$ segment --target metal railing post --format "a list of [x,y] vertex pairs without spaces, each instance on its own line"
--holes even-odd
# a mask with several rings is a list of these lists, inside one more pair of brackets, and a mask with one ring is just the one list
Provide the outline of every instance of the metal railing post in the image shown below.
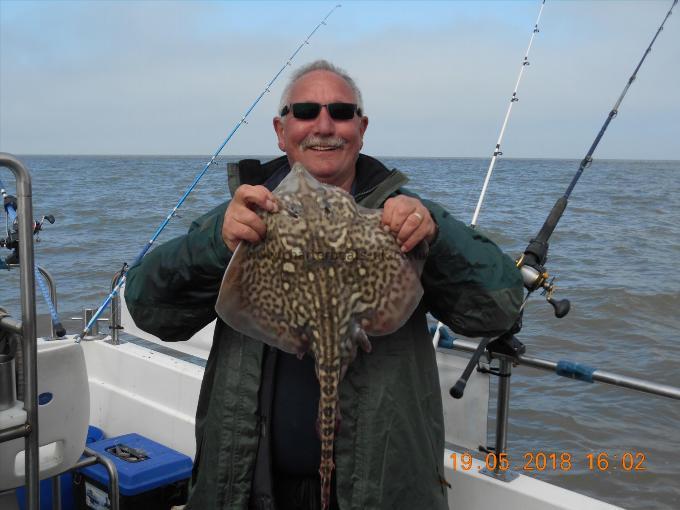
[[16,177],[16,197],[18,202],[19,244],[21,300],[22,315],[21,320],[21,332],[23,343],[25,389],[24,400],[24,409],[27,413],[27,426],[28,432],[25,438],[25,464],[26,508],[32,510],[39,510],[39,462],[37,384],[37,354],[36,309],[34,265],[32,192],[30,173],[16,157],[6,153],[0,153],[0,167],[8,167]]
[[106,456],[95,451],[85,446],[84,453],[87,455],[95,457],[99,463],[104,466],[109,476],[109,488],[110,506],[111,510],[118,510],[120,505],[119,480],[117,470],[113,461]]

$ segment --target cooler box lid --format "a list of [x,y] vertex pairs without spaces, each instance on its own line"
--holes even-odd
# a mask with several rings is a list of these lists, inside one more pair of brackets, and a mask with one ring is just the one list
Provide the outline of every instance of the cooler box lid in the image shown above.
[[[173,483],[191,477],[192,462],[189,457],[163,445],[155,442],[138,434],[133,433],[116,437],[101,440],[88,444],[89,448],[110,458],[114,463],[118,472],[120,494],[127,496],[131,496]],[[77,470],[89,478],[108,487],[109,478],[105,468],[100,463]]]

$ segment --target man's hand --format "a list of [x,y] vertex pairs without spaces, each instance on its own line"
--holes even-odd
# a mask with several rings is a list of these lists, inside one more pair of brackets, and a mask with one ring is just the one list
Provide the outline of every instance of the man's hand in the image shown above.
[[396,234],[396,238],[403,252],[410,252],[420,241],[425,240],[430,244],[436,238],[437,227],[428,210],[418,199],[402,195],[387,199],[384,205],[382,218],[382,222],[385,226],[384,228]]
[[229,250],[234,252],[240,241],[246,241],[252,243],[258,243],[263,239],[266,233],[266,226],[260,217],[256,214],[255,209],[259,208],[272,212],[276,212],[278,208],[274,195],[265,187],[260,185],[254,186],[244,184],[238,187],[225,213],[222,231],[222,237]]

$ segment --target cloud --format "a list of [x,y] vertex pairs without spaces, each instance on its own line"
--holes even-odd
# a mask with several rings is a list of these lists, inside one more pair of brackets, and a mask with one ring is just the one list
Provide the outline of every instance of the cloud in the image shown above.
[[[0,12],[0,150],[21,153],[211,154],[294,50],[333,5],[320,3],[172,2],[3,2]],[[371,122],[364,149],[372,154],[400,156],[489,156],[493,148],[540,3],[536,2],[424,2],[349,2],[337,11],[302,50],[294,64],[326,57],[353,73],[362,88]],[[504,143],[506,157],[582,157],[668,9],[669,2],[550,2],[546,7]],[[680,25],[671,17],[598,151],[599,157],[674,159],[671,135],[679,132],[680,106],[672,100],[680,85]],[[277,152],[271,123],[285,75],[264,98],[226,149],[226,154],[272,154]]]

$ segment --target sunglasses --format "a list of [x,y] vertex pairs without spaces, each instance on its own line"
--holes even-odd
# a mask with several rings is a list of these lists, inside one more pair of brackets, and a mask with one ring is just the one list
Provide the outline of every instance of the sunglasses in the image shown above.
[[353,118],[356,112],[361,117],[362,111],[357,104],[339,102],[335,103],[323,104],[312,102],[305,102],[301,103],[294,103],[284,106],[280,114],[281,118],[292,111],[294,118],[302,120],[311,120],[316,118],[320,113],[322,107],[326,107],[331,118],[335,120],[349,120]]

